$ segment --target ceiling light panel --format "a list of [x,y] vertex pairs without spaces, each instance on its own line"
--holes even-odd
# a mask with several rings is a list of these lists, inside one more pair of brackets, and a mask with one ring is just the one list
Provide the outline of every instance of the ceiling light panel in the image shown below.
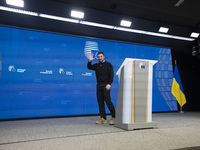
[[160,27],[159,32],[166,33],[169,31],[169,28],[164,27]]
[[122,19],[120,24],[121,26],[130,27],[132,23],[131,21],[123,20]]
[[83,19],[84,17],[84,12],[83,12],[72,10],[71,13],[71,17],[73,17]]
[[24,1],[22,0],[6,0],[6,2],[9,6],[10,5],[21,7],[24,7]]
[[192,32],[190,36],[190,37],[197,38],[199,37],[199,33]]

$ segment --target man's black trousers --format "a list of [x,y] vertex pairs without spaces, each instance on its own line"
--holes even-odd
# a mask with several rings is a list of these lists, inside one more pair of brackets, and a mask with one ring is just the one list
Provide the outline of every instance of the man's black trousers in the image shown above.
[[101,85],[98,85],[97,83],[97,97],[99,108],[100,116],[105,119],[106,119],[105,105],[104,102],[105,101],[107,105],[109,110],[110,110],[111,114],[112,117],[115,118],[115,109],[113,104],[111,100],[110,91],[111,90],[106,90],[105,86],[106,88],[106,85],[105,84]]

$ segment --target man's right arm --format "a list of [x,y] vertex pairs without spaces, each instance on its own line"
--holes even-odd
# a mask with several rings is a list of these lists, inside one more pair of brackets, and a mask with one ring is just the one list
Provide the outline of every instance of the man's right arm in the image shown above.
[[87,66],[87,68],[91,70],[95,70],[95,66],[90,63],[92,62],[88,61]]
[[89,56],[89,59],[87,64],[87,68],[93,70],[95,70],[95,66],[90,63],[96,58],[93,58],[93,54],[94,55],[92,52]]

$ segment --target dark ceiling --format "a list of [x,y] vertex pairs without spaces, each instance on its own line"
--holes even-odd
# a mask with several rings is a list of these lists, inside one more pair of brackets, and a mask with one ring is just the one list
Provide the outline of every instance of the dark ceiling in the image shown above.
[[[91,9],[106,13],[107,14],[102,14],[102,17],[96,16],[95,12],[91,14],[86,14],[86,19],[90,21],[95,21],[101,23],[109,24],[119,26],[120,19],[127,19],[133,21],[131,28],[148,31],[154,32],[158,32],[159,26],[169,27],[169,31],[168,34],[186,37],[190,36],[191,32],[195,32],[200,33],[200,10],[199,8],[200,4],[200,0],[52,0],[60,3],[67,4],[72,6],[71,8],[79,9],[84,11],[84,13],[86,9]],[[171,41],[167,39],[164,39],[164,42],[156,39],[160,45],[168,45],[174,47],[175,44],[180,45],[177,47],[185,47],[189,46],[189,50],[193,46],[198,44],[197,40],[199,40],[199,38],[192,43],[193,44],[187,42],[183,43],[182,41]],[[147,43],[154,43],[155,39],[154,38],[150,41],[147,41]],[[115,17],[110,17],[109,14],[115,14]],[[144,41],[149,37],[146,37],[145,40],[141,39]]]
[[[30,11],[62,17],[71,18],[70,13],[72,9],[82,10],[85,14],[84,21],[88,21],[115,26],[120,26],[120,19],[127,19],[132,21],[131,29],[142,30],[157,33],[160,26],[169,27],[169,31],[167,34],[184,37],[190,37],[191,32],[196,32],[200,33],[200,9],[198,8],[200,5],[200,0],[24,0],[25,6],[23,9]],[[38,17],[24,15],[0,10],[0,24],[40,30],[47,31],[91,37],[114,40],[134,43],[138,43],[169,47],[178,51],[191,54],[191,48],[198,43],[199,38],[193,42],[189,41],[173,39],[128,32],[114,30],[66,22]],[[7,5],[4,0],[0,1],[0,5],[8,7],[12,7]],[[177,2],[183,2],[178,7],[176,6]]]
[[[85,8],[90,8],[113,13],[124,15],[124,17],[133,17],[159,22],[165,24],[169,24],[186,27],[199,31],[200,29],[200,0],[54,0],[57,1],[62,2],[73,5],[76,7]],[[175,6],[179,1],[180,5],[179,6]]]

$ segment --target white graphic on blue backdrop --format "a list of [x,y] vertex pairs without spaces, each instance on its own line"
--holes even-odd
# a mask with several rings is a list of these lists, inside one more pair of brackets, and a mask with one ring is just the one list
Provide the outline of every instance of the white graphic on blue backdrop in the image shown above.
[[83,76],[92,76],[92,73],[86,72],[81,74]]
[[96,42],[90,41],[86,41],[84,51],[84,53],[88,60],[90,54],[93,53],[94,54],[94,58],[98,57],[96,56],[99,50],[98,45],[98,43]]
[[27,69],[14,69],[16,68],[12,65],[11,64],[8,68],[9,71],[12,72],[24,73],[26,70]]
[[161,49],[160,50],[158,60],[156,67],[156,73],[157,85],[160,92],[162,96],[171,110],[177,110],[177,102],[173,95],[172,96],[171,89],[173,77],[172,59],[171,58],[171,51],[172,50],[163,48]]
[[74,74],[70,71],[66,71],[62,68],[59,69],[59,74],[63,74],[70,75],[70,76]]
[[65,72],[63,68],[60,68],[59,70],[59,74],[65,74]]
[[11,64],[8,68],[9,71],[12,72],[16,72],[16,70],[14,66],[12,65]]
[[74,74],[70,71],[66,71],[66,75],[70,75],[70,76]]
[[40,71],[40,74],[53,74],[53,71],[51,70],[48,70],[44,71]]

